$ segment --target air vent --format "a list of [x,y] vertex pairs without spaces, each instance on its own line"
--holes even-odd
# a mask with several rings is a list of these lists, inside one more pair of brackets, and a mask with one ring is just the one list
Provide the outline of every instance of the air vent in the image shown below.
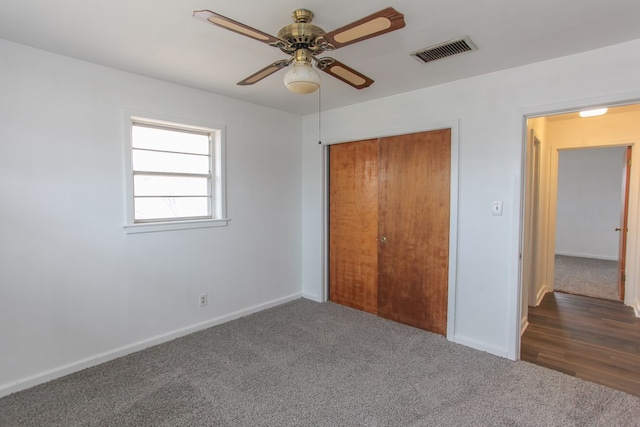
[[410,55],[415,57],[419,61],[425,63],[463,53],[473,51],[478,49],[468,36],[465,36],[460,38],[434,45],[411,53]]

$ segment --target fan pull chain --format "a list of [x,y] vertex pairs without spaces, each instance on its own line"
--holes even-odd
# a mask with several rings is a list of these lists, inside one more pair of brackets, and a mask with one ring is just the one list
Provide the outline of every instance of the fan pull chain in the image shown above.
[[322,86],[320,86],[318,90],[318,144],[322,144],[321,137],[321,114],[322,110],[321,105],[321,98],[322,100],[321,94],[322,90]]

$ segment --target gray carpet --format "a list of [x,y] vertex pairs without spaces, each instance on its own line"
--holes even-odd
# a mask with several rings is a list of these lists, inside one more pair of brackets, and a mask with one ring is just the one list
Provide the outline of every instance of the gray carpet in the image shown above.
[[555,258],[555,275],[554,290],[573,294],[584,295],[597,298],[619,301],[617,286],[618,261],[614,261],[597,259],[556,255]]
[[635,426],[640,418],[640,398],[524,362],[513,362],[449,342],[445,338],[332,303],[319,304],[303,299],[196,333],[0,399],[0,426],[9,426],[431,426]]

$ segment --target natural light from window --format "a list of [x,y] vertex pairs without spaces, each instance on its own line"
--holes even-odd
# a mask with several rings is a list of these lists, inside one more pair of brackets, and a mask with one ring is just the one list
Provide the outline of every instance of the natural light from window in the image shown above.
[[212,179],[216,179],[212,172],[212,136],[211,132],[172,128],[134,121],[132,125],[131,143],[132,148],[133,191],[134,223],[216,218],[212,201]]

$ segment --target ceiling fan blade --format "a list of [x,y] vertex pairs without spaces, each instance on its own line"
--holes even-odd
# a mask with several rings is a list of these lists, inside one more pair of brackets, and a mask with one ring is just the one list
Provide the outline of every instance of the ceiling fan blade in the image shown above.
[[268,34],[231,19],[216,13],[209,10],[199,10],[193,12],[193,17],[197,19],[229,30],[268,44],[275,45],[282,43],[287,44],[284,41]]
[[357,89],[363,89],[369,87],[374,81],[370,78],[364,75],[350,67],[332,58],[323,58],[318,60],[318,68]]
[[354,43],[399,29],[405,27],[404,15],[391,7],[387,8],[347,25],[327,33],[323,36],[327,41],[337,49],[337,48]]
[[262,69],[248,77],[237,83],[239,85],[245,86],[254,84],[267,77],[290,64],[291,60],[283,60],[281,61],[277,61]]

